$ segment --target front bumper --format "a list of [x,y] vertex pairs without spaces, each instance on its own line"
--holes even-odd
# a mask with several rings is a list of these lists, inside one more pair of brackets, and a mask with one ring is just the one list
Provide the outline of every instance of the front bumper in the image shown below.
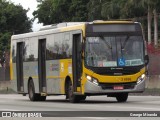
[[111,89],[102,89],[102,86],[99,86],[87,80],[86,84],[85,85],[85,94],[100,94],[115,93],[127,92],[130,93],[136,93],[143,92],[145,89],[145,80],[141,81],[141,83],[135,85],[134,88],[130,89],[117,90]]

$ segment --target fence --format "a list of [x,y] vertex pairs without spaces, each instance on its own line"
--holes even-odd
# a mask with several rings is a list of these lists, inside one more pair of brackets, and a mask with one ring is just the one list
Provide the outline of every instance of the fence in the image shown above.
[[7,68],[3,67],[0,67],[0,81],[9,81],[10,79],[10,67],[5,67]]
[[160,75],[160,48],[155,48],[153,44],[151,44],[147,46],[147,49],[149,57],[149,63],[148,68],[149,76]]

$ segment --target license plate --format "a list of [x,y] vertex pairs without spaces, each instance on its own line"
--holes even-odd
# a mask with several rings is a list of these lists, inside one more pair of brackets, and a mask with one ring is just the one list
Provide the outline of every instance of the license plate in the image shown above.
[[123,90],[125,88],[122,86],[114,86],[114,90]]

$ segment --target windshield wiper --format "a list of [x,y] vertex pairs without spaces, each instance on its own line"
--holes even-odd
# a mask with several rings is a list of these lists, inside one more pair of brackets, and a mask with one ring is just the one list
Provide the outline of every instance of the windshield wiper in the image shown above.
[[121,47],[123,48],[120,49],[124,49],[126,45],[126,44],[128,41],[130,37],[130,36],[127,35],[126,40],[125,38],[124,43]]
[[112,49],[112,46],[105,40],[103,36],[99,36],[109,48],[110,49]]
[[124,41],[123,46],[122,44],[122,40],[120,39],[121,50],[121,54],[123,58],[123,52],[127,42],[128,42],[128,41],[130,37],[128,34],[126,38]]

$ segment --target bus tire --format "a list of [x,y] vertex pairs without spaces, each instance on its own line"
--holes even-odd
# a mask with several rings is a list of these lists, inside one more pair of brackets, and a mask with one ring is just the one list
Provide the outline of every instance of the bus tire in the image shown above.
[[32,80],[30,80],[28,85],[28,89],[29,97],[30,101],[38,101],[40,97],[40,94],[36,94],[35,91],[35,89],[34,84]]
[[68,86],[68,97],[70,102],[73,103],[78,103],[80,100],[78,95],[74,95],[73,92],[73,86],[71,81],[69,81]]
[[66,99],[69,99],[69,88],[70,80],[66,80],[65,85],[65,89]]
[[117,95],[116,93],[116,98],[118,102],[126,102],[128,98],[128,93],[118,93]]

